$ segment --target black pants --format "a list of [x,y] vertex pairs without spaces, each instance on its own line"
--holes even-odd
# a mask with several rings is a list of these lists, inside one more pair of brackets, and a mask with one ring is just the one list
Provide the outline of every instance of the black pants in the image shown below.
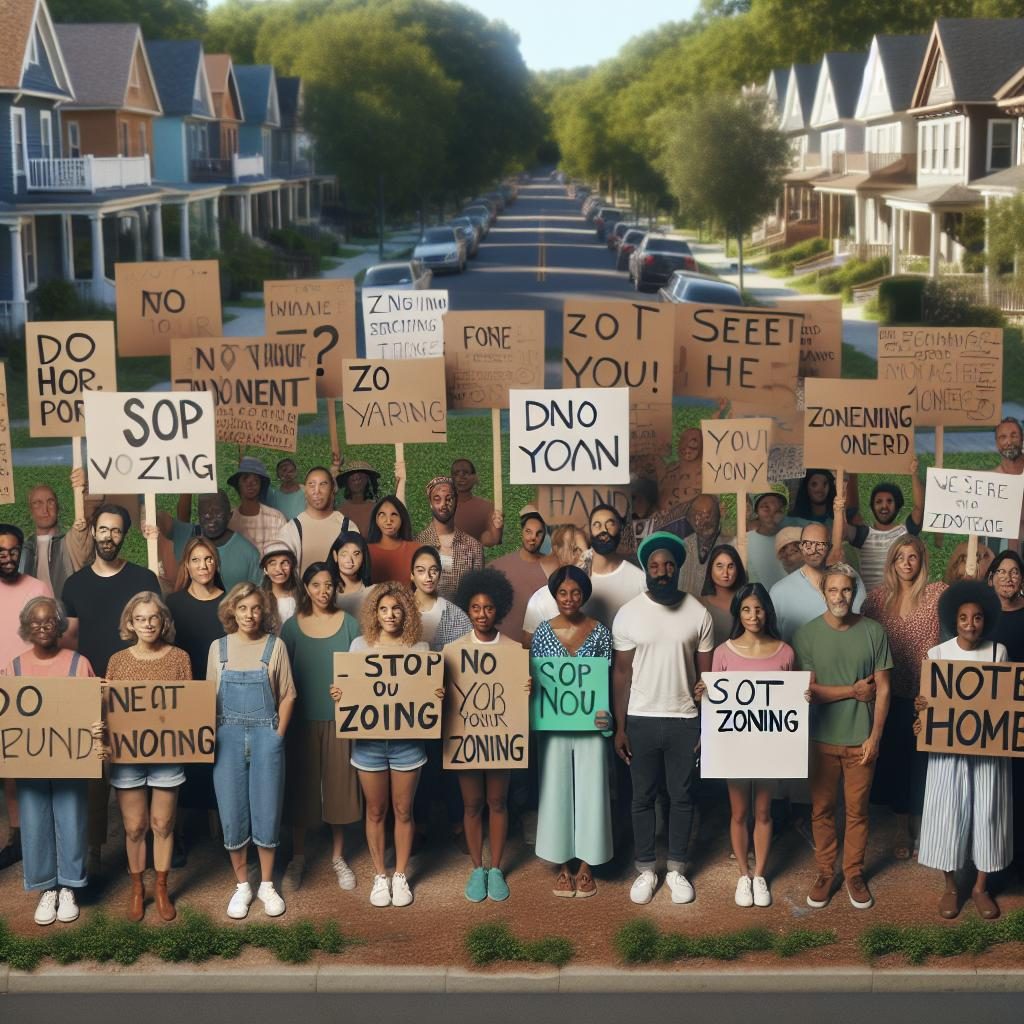
[[627,720],[627,733],[632,754],[630,767],[632,784],[632,819],[637,871],[654,870],[656,865],[655,835],[656,831],[655,805],[660,779],[664,780],[669,795],[670,807],[668,826],[668,870],[682,871],[688,849],[693,817],[692,788],[696,778],[696,748],[700,734],[699,718],[681,718],[629,716]]
[[927,755],[916,749],[917,740],[913,733],[914,710],[913,699],[893,696],[891,701],[882,736],[871,795],[872,803],[887,805],[897,814],[920,815],[922,811],[927,770]]

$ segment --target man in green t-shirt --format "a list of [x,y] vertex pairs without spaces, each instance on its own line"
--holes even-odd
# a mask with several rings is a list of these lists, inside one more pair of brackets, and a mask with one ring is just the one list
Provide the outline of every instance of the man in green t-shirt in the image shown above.
[[819,873],[806,899],[809,907],[825,908],[831,896],[838,849],[835,818],[838,789],[842,781],[846,812],[843,869],[848,896],[856,909],[869,909],[874,901],[862,874],[868,835],[869,797],[880,740],[889,706],[892,659],[887,635],[878,623],[852,612],[857,583],[856,570],[844,563],[837,563],[827,568],[820,583],[827,611],[799,628],[793,639],[799,668],[813,672],[811,721],[810,784],[812,803],[812,827]]

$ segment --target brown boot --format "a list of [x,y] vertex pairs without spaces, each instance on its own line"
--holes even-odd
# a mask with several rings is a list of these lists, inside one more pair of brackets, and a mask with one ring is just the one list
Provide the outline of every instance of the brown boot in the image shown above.
[[128,920],[135,922],[141,921],[144,916],[144,904],[145,894],[142,871],[138,873],[130,872],[131,890],[129,896],[127,915]]
[[166,922],[173,921],[176,917],[176,910],[167,890],[168,876],[168,871],[156,871],[155,901],[158,913],[162,920]]

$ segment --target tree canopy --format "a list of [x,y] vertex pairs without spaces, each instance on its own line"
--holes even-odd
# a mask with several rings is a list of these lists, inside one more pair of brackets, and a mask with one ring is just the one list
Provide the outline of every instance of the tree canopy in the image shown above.
[[205,30],[207,5],[205,0],[111,0],[48,0],[48,7],[53,21],[69,23],[134,22],[139,24],[146,39],[201,39]]

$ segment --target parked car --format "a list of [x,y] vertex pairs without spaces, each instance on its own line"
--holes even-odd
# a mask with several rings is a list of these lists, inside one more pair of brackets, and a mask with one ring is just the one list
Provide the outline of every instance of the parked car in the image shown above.
[[640,226],[632,222],[630,217],[625,217],[617,222],[611,230],[607,232],[606,244],[609,249],[616,252],[620,243],[626,232],[631,229],[635,229]]
[[460,216],[452,219],[449,223],[452,227],[464,230],[467,236],[467,256],[471,259],[476,257],[482,236],[482,229],[479,221],[475,221],[467,216]]
[[462,209],[461,214],[466,215],[471,215],[476,214],[487,218],[488,228],[496,221],[496,213],[492,207],[479,202],[473,202]]
[[630,255],[643,240],[647,232],[641,228],[634,227],[627,229],[616,250],[616,270],[622,271],[627,269]]
[[383,287],[408,290],[430,289],[434,273],[417,259],[406,261],[380,263],[369,268],[364,276],[362,288],[378,288]]
[[588,223],[593,221],[599,211],[604,204],[603,198],[596,194],[589,197],[583,204],[581,211],[585,219]]
[[489,219],[483,210],[472,212],[463,212],[460,217],[464,217],[469,220],[479,229],[481,242],[487,236],[490,226]]
[[498,213],[504,212],[505,209],[508,204],[504,193],[499,190],[496,190],[485,194],[483,198],[492,200],[496,205]]
[[743,305],[742,298],[737,286],[708,275],[686,271],[674,271],[667,284],[659,290],[659,299],[664,302],[681,303],[708,303],[726,305]]
[[455,229],[451,227],[435,227],[426,229],[413,251],[413,259],[419,259],[434,271],[446,271],[460,273],[464,272],[467,259],[465,237],[460,238]]
[[655,234],[649,234],[630,256],[629,275],[637,291],[653,291],[668,281],[675,270],[698,271],[697,263],[687,242],[680,238]]
[[593,224],[599,241],[605,241],[607,232],[620,220],[625,216],[623,212],[617,208],[612,206],[601,206],[593,220]]

